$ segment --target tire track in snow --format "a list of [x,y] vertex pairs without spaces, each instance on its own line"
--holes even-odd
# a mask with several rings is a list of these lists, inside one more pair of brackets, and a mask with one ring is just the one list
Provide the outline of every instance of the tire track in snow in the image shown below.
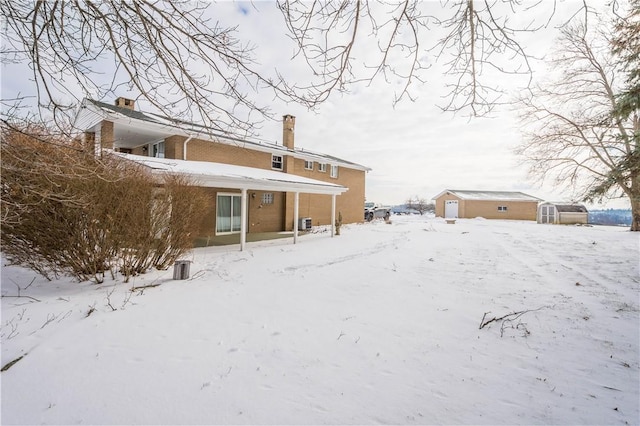
[[373,255],[379,254],[392,247],[397,247],[399,243],[406,243],[408,240],[406,236],[411,232],[405,231],[391,240],[376,245],[366,250],[355,253],[344,255],[340,257],[336,257],[320,263],[305,264],[285,267],[278,271],[281,273],[288,273],[305,272],[309,270],[315,270],[330,266],[347,262]]
[[[627,306],[618,286],[611,285],[613,280],[611,276],[589,268],[590,274],[582,272],[584,266],[580,264],[585,262],[585,255],[571,255],[563,252],[562,247],[553,246],[545,247],[543,241],[531,241],[525,238],[506,233],[500,233],[503,237],[507,237],[509,243],[505,244],[504,239],[500,239],[499,244],[514,258],[523,266],[552,283],[559,284],[558,280],[570,274],[575,277],[563,284],[576,286],[606,304],[623,304]],[[536,257],[542,258],[544,265],[535,265],[529,260]],[[559,276],[555,276],[552,271],[565,271]],[[601,263],[602,259],[596,257],[593,261]],[[604,295],[606,300],[601,300]]]

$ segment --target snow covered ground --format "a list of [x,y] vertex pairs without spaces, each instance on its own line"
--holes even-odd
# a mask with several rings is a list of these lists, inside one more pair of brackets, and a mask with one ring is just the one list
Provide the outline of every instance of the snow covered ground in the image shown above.
[[[172,281],[172,271],[154,271],[128,283],[82,284],[65,278],[50,283],[19,267],[2,267],[2,366],[24,356],[1,373],[2,424],[640,424],[639,236],[624,228],[541,225],[517,221],[459,220],[452,226],[437,218],[394,216],[390,225],[382,222],[343,226],[342,235],[331,239],[326,231],[304,236],[294,246],[291,239],[252,243],[241,253],[236,245],[194,250],[190,280]],[[519,311],[526,311],[480,327],[481,323]],[[160,286],[130,291],[152,283]]]

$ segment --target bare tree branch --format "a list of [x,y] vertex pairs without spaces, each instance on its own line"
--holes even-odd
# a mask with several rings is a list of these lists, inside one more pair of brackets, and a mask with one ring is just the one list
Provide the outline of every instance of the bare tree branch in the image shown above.
[[[37,91],[37,100],[41,109],[53,111],[57,121],[72,110],[83,96],[98,98],[111,97],[124,86],[129,90],[133,89],[165,115],[204,124],[217,130],[252,133],[255,129],[256,113],[261,117],[270,117],[269,107],[257,103],[251,93],[266,88],[286,100],[297,100],[282,81],[263,76],[257,69],[253,54],[254,46],[242,43],[237,37],[236,28],[226,28],[206,18],[208,4],[185,1],[162,2],[153,0],[117,1],[39,1],[33,3],[22,1],[0,3],[0,7],[7,26],[4,34],[6,45],[3,54],[4,62],[30,62]],[[115,67],[116,71],[111,77],[102,73]]]
[[610,52],[610,38],[602,24],[589,28],[586,21],[596,17],[588,12],[583,21],[569,25],[563,29],[556,55],[549,62],[551,78],[535,88],[530,98],[522,98],[520,112],[525,133],[525,141],[515,150],[529,167],[530,176],[541,182],[550,178],[557,186],[570,190],[575,198],[592,199],[596,193],[599,197],[628,197],[632,202],[632,210],[637,211],[640,192],[639,171],[637,166],[622,170],[619,166],[637,153],[637,142],[634,138],[634,120],[613,113],[617,108],[617,93],[620,89],[618,77],[620,70]]
[[[532,22],[519,27],[511,25],[509,18],[518,11],[525,12],[536,8],[531,5],[522,6],[518,1],[496,2],[469,0],[444,2],[440,11],[430,7],[433,3],[410,0],[379,4],[356,2],[329,2],[294,0],[277,2],[292,37],[298,48],[296,55],[302,56],[314,74],[321,76],[321,82],[299,87],[308,92],[305,96],[311,106],[323,102],[335,91],[346,91],[351,84],[362,82],[370,83],[381,75],[387,80],[391,78],[402,82],[401,89],[395,96],[394,103],[406,98],[412,100],[416,97],[411,92],[416,83],[425,83],[424,71],[432,66],[435,61],[443,61],[446,73],[454,81],[449,84],[443,111],[468,112],[472,115],[487,115],[498,103],[504,103],[502,89],[490,82],[496,72],[503,75],[524,75],[531,82],[530,58],[517,37],[522,33],[534,32],[547,25],[555,10],[555,1],[546,22],[539,24]],[[377,40],[378,56],[367,50],[363,26],[367,17],[367,30]],[[437,29],[446,33],[434,43],[427,35],[437,34]],[[442,12],[451,14],[447,18],[438,17]],[[364,57],[358,60],[355,51]]]
[[[416,0],[396,0],[392,2],[283,0],[276,3],[284,19],[286,29],[297,48],[296,55],[308,64],[311,75],[302,81],[288,81],[278,69],[268,76],[256,61],[255,45],[241,41],[237,27],[228,27],[207,17],[214,5],[181,0],[169,2],[160,0],[38,1],[2,1],[0,5],[6,23],[2,56],[4,63],[30,63],[40,112],[51,111],[56,122],[64,123],[81,97],[112,98],[124,89],[137,93],[163,115],[201,124],[221,132],[254,134],[261,120],[273,117],[269,107],[259,100],[264,90],[280,99],[313,108],[325,101],[334,93],[348,90],[352,85],[382,79],[398,87],[393,102],[416,99],[419,88],[427,82],[426,71],[439,61],[450,81],[442,108],[449,111],[481,115],[489,114],[496,105],[504,103],[503,90],[494,76],[525,76],[525,87],[531,76],[530,58],[519,37],[548,25],[556,9],[555,3],[524,4],[518,0],[493,1],[467,0],[450,0],[439,3]],[[537,19],[523,20],[521,15],[540,10]]]

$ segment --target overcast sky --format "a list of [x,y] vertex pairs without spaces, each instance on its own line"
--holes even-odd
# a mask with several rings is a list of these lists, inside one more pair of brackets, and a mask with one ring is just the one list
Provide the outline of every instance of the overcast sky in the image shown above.
[[[521,140],[517,116],[510,106],[498,108],[489,118],[470,118],[468,113],[457,115],[441,111],[437,106],[446,103],[442,97],[446,80],[437,64],[426,75],[426,82],[413,86],[412,93],[418,98],[413,102],[406,100],[393,106],[394,93],[399,89],[399,81],[376,80],[371,84],[352,87],[349,93],[337,93],[313,112],[294,104],[285,104],[265,94],[261,95],[278,117],[288,113],[296,116],[295,142],[296,147],[329,154],[370,167],[366,183],[366,199],[384,204],[399,204],[414,196],[430,199],[445,189],[518,190],[548,200],[569,200],[572,194],[550,185],[540,186],[528,178],[526,171],[512,151]],[[265,71],[277,68],[292,80],[307,81],[308,71],[301,63],[290,60],[295,47],[285,38],[283,18],[272,2],[221,2],[211,7],[212,16],[223,25],[237,26],[240,37],[255,44],[257,58]],[[555,17],[547,28],[523,40],[530,52],[540,56],[552,48],[557,29],[581,4],[575,0],[559,1]],[[2,84],[3,97],[12,92],[30,93],[29,82],[18,77],[20,72],[3,65]],[[265,122],[259,137],[272,142],[282,143],[282,130],[280,122]],[[508,90],[510,95],[516,95],[524,80],[500,76],[500,85]],[[607,203],[606,207],[627,207],[628,203],[619,200]],[[547,17],[550,11],[543,2],[536,13]],[[543,64],[533,63],[539,73],[534,78],[545,74]],[[428,2],[429,7],[440,8],[441,2]],[[138,93],[122,93],[121,96],[137,98]],[[362,50],[355,54],[366,55]]]
[[[296,115],[296,146],[327,153],[368,166],[373,170],[368,173],[366,184],[366,199],[384,204],[401,204],[413,195],[429,199],[446,189],[517,190],[548,200],[570,200],[573,194],[548,184],[539,185],[527,176],[526,168],[519,163],[519,158],[513,154],[513,149],[521,140],[517,115],[511,106],[500,107],[489,118],[470,118],[468,113],[456,115],[441,110],[446,79],[442,74],[442,68],[436,65],[427,73],[428,81],[413,88],[416,102],[405,100],[394,107],[392,103],[398,84],[377,80],[370,85],[362,85],[345,94],[337,94],[312,113],[299,106],[274,103],[274,112],[280,106],[282,114]],[[282,25],[282,17],[267,3],[257,3],[249,7],[245,3],[234,4],[235,11],[224,8],[236,20],[241,34],[254,34],[252,39],[262,46],[259,41],[282,40],[274,35]],[[523,43],[527,44],[529,52],[539,57],[550,52],[560,24],[565,24],[583,2],[570,0],[559,2],[553,19],[548,27],[533,35],[523,33]],[[508,89],[508,95],[515,95],[526,79],[501,75],[500,85]],[[264,125],[262,135],[265,139],[281,141],[280,123]],[[551,9],[543,3],[535,12],[542,23],[550,16]],[[278,48],[278,43],[269,42],[265,55],[260,59],[280,57],[272,51]],[[534,61],[533,65],[541,76],[548,71],[545,65]],[[607,202],[607,207],[627,207],[626,201]],[[282,41],[283,50],[290,53],[293,48]],[[430,2],[429,6],[439,8],[441,2]],[[524,20],[533,18],[530,13]]]

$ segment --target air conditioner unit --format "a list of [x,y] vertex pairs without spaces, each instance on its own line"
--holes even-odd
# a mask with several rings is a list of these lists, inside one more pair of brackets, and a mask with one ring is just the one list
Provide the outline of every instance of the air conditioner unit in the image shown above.
[[299,230],[306,231],[310,230],[312,226],[312,219],[310,218],[299,218],[298,227]]

